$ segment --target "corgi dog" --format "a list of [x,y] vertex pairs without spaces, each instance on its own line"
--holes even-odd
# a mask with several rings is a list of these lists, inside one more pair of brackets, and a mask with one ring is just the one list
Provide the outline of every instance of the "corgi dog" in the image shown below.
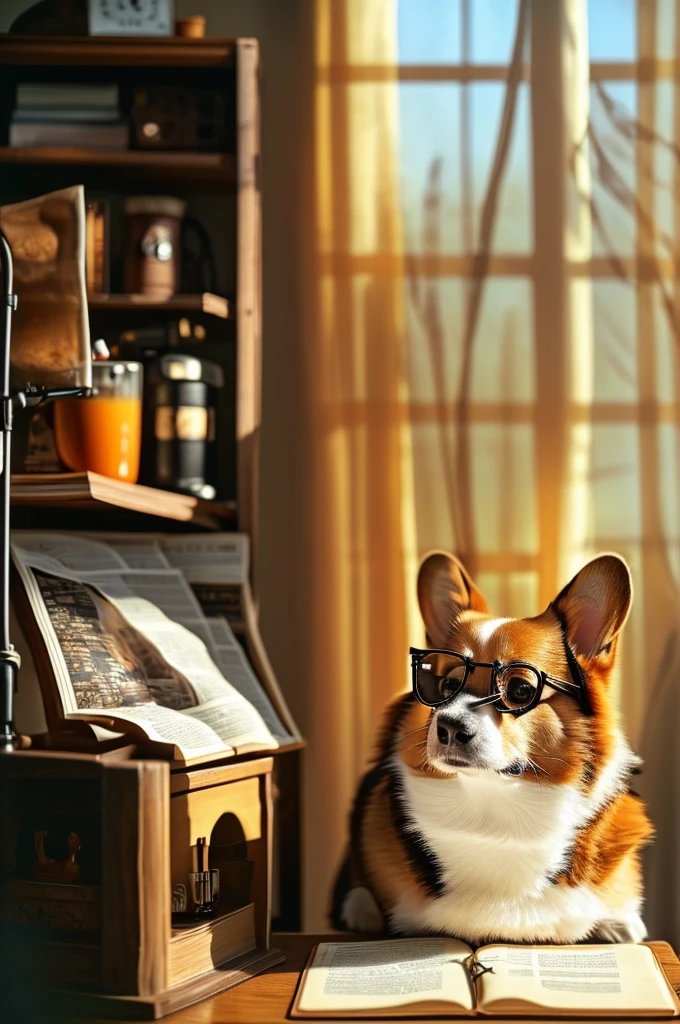
[[335,927],[407,935],[444,933],[477,945],[491,940],[571,944],[585,939],[636,942],[644,939],[640,850],[654,834],[641,800],[628,787],[640,763],[622,732],[609,686],[619,636],[633,598],[629,568],[620,556],[604,553],[587,564],[538,617],[502,620],[489,615],[486,601],[458,559],[438,551],[426,558],[419,571],[418,598],[427,631],[428,649],[411,651],[413,692],[400,697],[387,711],[375,763],[361,781],[352,811],[349,852],[336,882],[331,915]]

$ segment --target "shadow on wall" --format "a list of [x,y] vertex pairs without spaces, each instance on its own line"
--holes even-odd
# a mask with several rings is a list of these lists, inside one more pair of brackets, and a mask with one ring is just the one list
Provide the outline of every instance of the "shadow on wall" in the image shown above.
[[652,703],[648,709],[639,751],[644,763],[641,776],[635,782],[639,793],[648,803],[650,817],[656,829],[656,839],[644,855],[645,909],[643,917],[651,939],[668,940],[676,949],[680,941],[680,875],[676,859],[680,816],[680,746],[677,740],[678,725],[680,721],[680,632],[676,632],[670,638],[661,661],[662,671],[653,688]]

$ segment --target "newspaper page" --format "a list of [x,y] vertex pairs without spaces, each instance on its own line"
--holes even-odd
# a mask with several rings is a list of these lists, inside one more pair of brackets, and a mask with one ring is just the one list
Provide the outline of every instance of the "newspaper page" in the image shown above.
[[[152,739],[175,744],[186,759],[242,748],[274,749],[280,744],[260,711],[226,677],[220,666],[221,657],[211,629],[181,571],[171,567],[156,540],[141,538],[124,555],[110,544],[70,534],[15,533],[13,555],[50,655],[65,714],[90,719],[99,715],[133,722]],[[271,708],[268,718],[284,732]]]
[[[75,535],[101,540],[130,568],[137,570],[175,571],[177,579],[181,580],[181,590],[169,591],[165,578],[151,574],[145,584],[140,575],[136,575],[133,587],[136,593],[158,604],[169,617],[179,622],[202,639],[223,675],[258,711],[274,736],[281,743],[289,743],[299,738],[287,728],[253,670],[245,652],[224,615],[206,615],[196,596],[194,586],[213,588],[219,596],[225,588],[238,588],[247,581],[249,569],[249,539],[247,535],[222,533],[169,535],[161,534],[104,534]],[[80,558],[76,550],[71,557]]]

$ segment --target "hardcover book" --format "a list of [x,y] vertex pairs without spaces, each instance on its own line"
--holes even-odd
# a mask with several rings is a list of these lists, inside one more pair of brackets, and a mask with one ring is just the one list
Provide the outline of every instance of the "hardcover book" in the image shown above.
[[313,951],[300,983],[290,1015],[295,1018],[356,1018],[458,1016],[489,1016],[621,1018],[647,1019],[678,1016],[680,1003],[649,946],[632,944],[551,946],[490,944],[474,951],[461,941],[443,938],[419,938],[380,941],[319,944]]

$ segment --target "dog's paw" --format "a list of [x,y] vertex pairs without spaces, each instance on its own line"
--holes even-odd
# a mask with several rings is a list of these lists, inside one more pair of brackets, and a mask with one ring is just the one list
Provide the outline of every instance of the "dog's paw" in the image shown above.
[[644,924],[638,914],[631,913],[619,918],[604,919],[598,923],[591,937],[607,942],[618,943],[625,943],[629,942],[636,943],[641,942],[645,939],[647,932]]
[[372,895],[368,889],[364,887],[351,889],[345,898],[341,912],[341,917],[349,930],[363,932],[381,932],[384,928],[383,916]]

